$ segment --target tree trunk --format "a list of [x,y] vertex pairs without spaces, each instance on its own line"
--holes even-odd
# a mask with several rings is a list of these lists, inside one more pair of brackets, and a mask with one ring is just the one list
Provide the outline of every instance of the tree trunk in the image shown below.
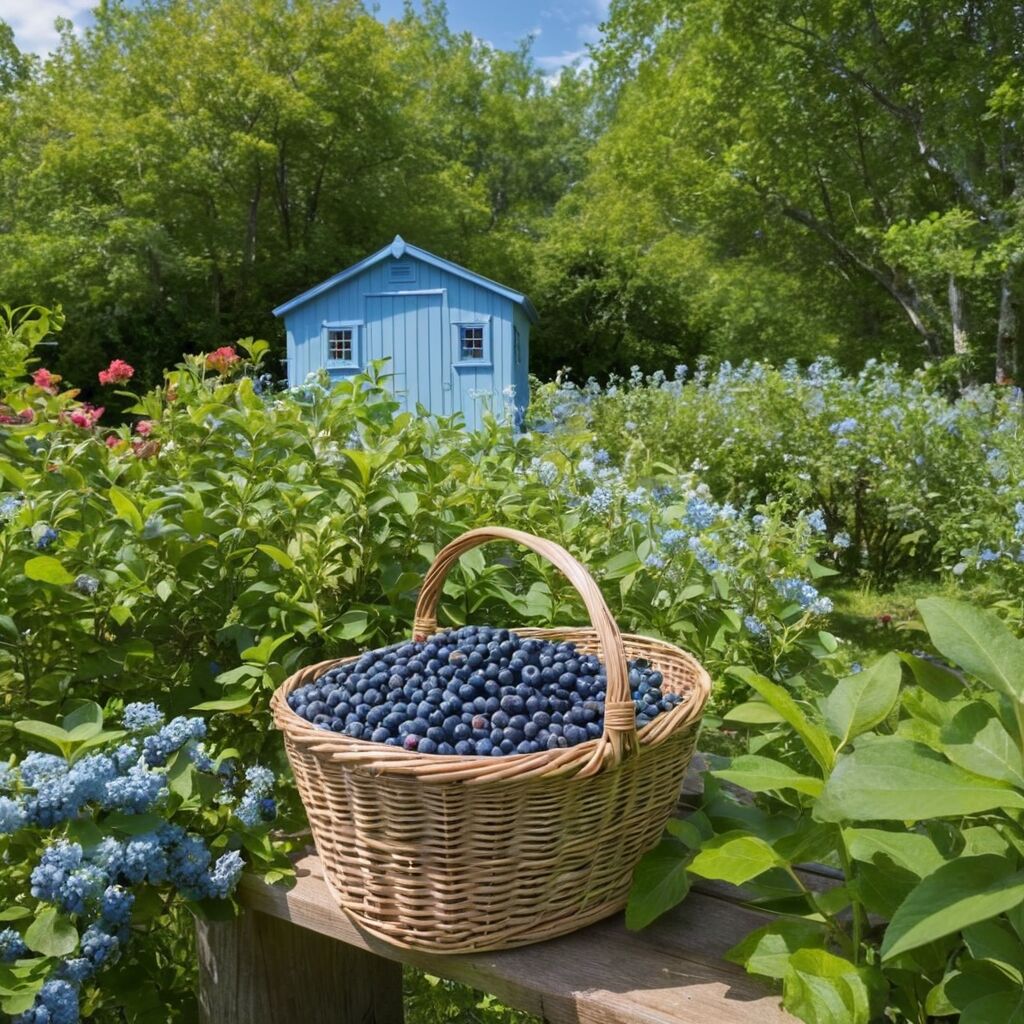
[[996,358],[995,375],[996,383],[1008,384],[1015,381],[1017,368],[1017,340],[1018,320],[1015,295],[1013,289],[1013,267],[1008,267],[1003,273],[1000,289],[1000,302],[996,342]]
[[964,311],[963,294],[955,275],[951,273],[948,279],[948,298],[954,353],[959,359],[958,373],[961,387],[971,383],[972,374],[969,365],[969,340]]

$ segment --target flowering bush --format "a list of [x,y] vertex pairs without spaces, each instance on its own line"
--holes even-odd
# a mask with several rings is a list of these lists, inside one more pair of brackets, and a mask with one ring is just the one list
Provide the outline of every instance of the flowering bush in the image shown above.
[[19,762],[0,765],[0,848],[7,866],[0,889],[0,1007],[19,1024],[75,1024],[83,1003],[91,1015],[104,1008],[137,1004],[141,970],[153,992],[167,994],[168,985],[154,956],[186,904],[203,914],[232,895],[246,861],[273,880],[289,871],[286,857],[275,854],[264,837],[277,812],[271,792],[274,774],[257,764],[241,772],[233,755],[214,756],[205,746],[206,724],[203,718],[180,716],[169,721],[154,703],[130,703],[123,707],[119,729],[105,726],[103,710],[95,702],[78,702],[58,725],[27,719],[14,723],[20,734],[49,745],[57,753],[30,751]]
[[909,373],[871,360],[858,375],[847,375],[823,358],[803,372],[791,363],[779,370],[755,361],[734,367],[725,362],[714,373],[701,364],[693,375],[682,365],[671,380],[663,374],[612,381],[607,388],[566,382],[540,387],[533,415],[559,432],[589,430],[601,437],[617,460],[629,453],[638,461],[698,467],[715,498],[736,503],[784,499],[792,508],[806,510],[808,523],[831,545],[834,563],[846,573],[865,572],[882,581],[900,573],[1017,559],[1021,541],[1007,529],[1015,502],[1024,499],[1024,406],[1019,388],[971,387],[955,401],[923,371]]

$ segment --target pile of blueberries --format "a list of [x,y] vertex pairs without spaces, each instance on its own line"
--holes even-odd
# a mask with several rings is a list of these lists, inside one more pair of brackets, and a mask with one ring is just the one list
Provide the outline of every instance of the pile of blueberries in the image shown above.
[[[406,642],[363,654],[359,659],[331,669],[315,680],[289,693],[288,702],[293,711],[316,727],[425,754],[503,756],[566,748],[602,735],[607,679],[598,657],[580,652],[573,643],[521,637],[506,629],[470,626],[439,632],[422,641]],[[663,676],[643,660],[629,662],[629,681],[639,729],[680,702],[681,696],[661,689]]]

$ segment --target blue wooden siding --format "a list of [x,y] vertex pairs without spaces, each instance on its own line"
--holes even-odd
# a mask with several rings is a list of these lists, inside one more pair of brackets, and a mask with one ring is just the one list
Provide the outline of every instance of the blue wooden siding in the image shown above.
[[[461,411],[469,427],[478,427],[486,404],[499,416],[505,414],[506,388],[515,388],[515,403],[524,407],[528,399],[527,369],[530,321],[518,304],[490,289],[404,253],[399,261],[388,257],[285,312],[289,385],[296,386],[324,366],[335,380],[357,371],[351,368],[327,366],[325,323],[356,323],[359,334],[357,349],[365,362],[389,357],[388,371],[395,375],[391,386],[405,408],[414,412],[418,404],[441,416]],[[487,365],[460,364],[459,324],[486,324]],[[414,283],[394,283],[392,268],[396,262],[416,267]],[[519,332],[521,360],[514,362],[514,326]]]

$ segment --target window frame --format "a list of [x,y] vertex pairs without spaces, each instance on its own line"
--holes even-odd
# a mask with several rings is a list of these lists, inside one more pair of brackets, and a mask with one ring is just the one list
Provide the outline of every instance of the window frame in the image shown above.
[[[361,350],[363,321],[324,321],[321,330],[322,340],[323,364],[326,369],[347,369],[356,370],[362,368],[362,354]],[[330,353],[331,342],[330,331],[351,330],[351,359],[345,359],[333,358]]]
[[[491,350],[491,323],[489,318],[485,320],[461,321],[453,322],[455,351],[453,362],[453,367],[457,369],[467,369],[492,368],[493,364]],[[481,351],[480,357],[464,357],[464,332],[468,329],[479,329],[481,333],[480,343]]]

